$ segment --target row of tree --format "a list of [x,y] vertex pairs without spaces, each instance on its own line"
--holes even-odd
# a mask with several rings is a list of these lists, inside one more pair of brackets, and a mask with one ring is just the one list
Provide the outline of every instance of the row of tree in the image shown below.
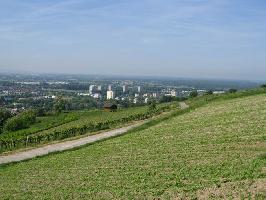
[[[196,91],[198,90],[194,90],[190,92],[189,97],[191,98],[196,97],[200,94]],[[231,93],[236,93],[237,91],[237,89],[232,89],[234,88],[230,89],[226,92]],[[212,95],[213,93],[213,91],[211,90],[209,90],[205,92],[204,95]],[[265,86],[266,88],[266,85]]]

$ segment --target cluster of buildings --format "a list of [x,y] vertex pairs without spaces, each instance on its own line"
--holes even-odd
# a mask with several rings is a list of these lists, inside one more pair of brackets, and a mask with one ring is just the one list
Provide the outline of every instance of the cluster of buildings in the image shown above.
[[129,86],[127,85],[117,86],[113,88],[112,84],[107,86],[108,87],[103,87],[100,85],[90,85],[89,88],[88,93],[79,93],[78,95],[86,96],[90,96],[96,99],[99,99],[112,100],[112,99],[120,101],[128,100],[134,103],[142,102],[143,103],[148,103],[149,99],[153,98],[154,99],[158,99],[163,96],[167,96],[176,97],[178,96],[178,92],[175,90],[170,90],[166,92],[167,91],[148,92],[140,86],[134,86],[129,88]]
[[[110,85],[109,84],[108,89],[106,93],[106,98],[107,100],[114,99],[119,100],[121,99],[117,96],[116,95],[114,90],[112,90],[112,85]],[[123,85],[122,88],[122,93],[121,97],[123,100],[123,97],[127,96],[129,91],[129,89],[128,85]],[[136,97],[140,94],[138,93],[141,93],[141,88],[139,85],[137,88],[137,92],[139,92],[135,94],[135,98]]]
[[[177,89],[169,87],[159,90],[155,92],[149,91],[147,93],[147,88],[142,89],[142,86],[137,86],[129,87],[128,85],[116,86],[113,89],[113,85],[110,85],[103,87],[100,85],[90,85],[87,93],[79,93],[79,95],[84,96],[90,96],[96,99],[100,99],[109,100],[113,99],[122,101],[127,99],[135,103],[136,103],[141,100],[143,103],[147,103],[149,99],[153,98],[154,99],[158,99],[164,96],[171,97],[183,97],[188,96],[193,89],[191,88],[185,89],[181,89],[177,88]],[[203,94],[207,91],[205,90],[198,90],[196,91],[200,94],[199,95]],[[221,93],[224,91],[216,91],[213,93]]]
[[[118,101],[118,97],[120,100],[120,96],[122,98],[128,96],[129,90],[129,89],[128,85],[123,85],[121,88],[122,94],[117,94],[117,93],[114,89],[113,91],[112,85],[108,85],[108,87],[104,89],[101,85],[90,85],[87,93],[78,93],[79,96],[90,96],[96,99],[101,99],[105,98],[108,100],[113,99],[117,99]],[[141,86],[137,86],[137,92],[135,95],[136,98],[141,92]]]

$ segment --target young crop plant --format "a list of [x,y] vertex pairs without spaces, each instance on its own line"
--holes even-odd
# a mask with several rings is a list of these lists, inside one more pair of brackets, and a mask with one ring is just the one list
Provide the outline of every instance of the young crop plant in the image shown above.
[[[54,141],[61,140],[69,138],[86,134],[93,134],[99,131],[110,129],[134,121],[144,120],[160,114],[160,113],[170,109],[170,103],[167,103],[158,105],[157,109],[150,110],[148,107],[140,107],[124,109],[120,110],[116,112],[106,112],[98,110],[93,111],[76,113],[70,116],[75,117],[55,126],[48,126],[42,129],[25,129],[25,131],[22,130],[18,132],[11,132],[0,136],[0,152],[11,151],[17,149],[34,146]],[[64,116],[68,117],[62,113],[57,117]]]
[[[93,199],[206,199],[265,199],[266,174],[265,173],[266,161],[265,157],[266,147],[265,135],[266,131],[266,120],[265,116],[266,106],[266,94],[249,95],[245,93],[236,93],[223,96],[209,95],[207,104],[205,96],[189,99],[193,108],[176,112],[171,112],[155,118],[143,127],[139,127],[124,135],[92,144],[73,151],[58,153],[16,164],[0,166],[0,199],[84,199],[88,198]],[[93,127],[110,125],[111,120]],[[73,129],[73,133],[79,130]],[[166,117],[163,121],[161,117]]]

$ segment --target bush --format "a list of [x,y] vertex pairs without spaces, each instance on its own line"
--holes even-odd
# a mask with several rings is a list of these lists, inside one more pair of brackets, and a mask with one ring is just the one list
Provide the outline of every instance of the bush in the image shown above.
[[204,94],[208,95],[212,95],[213,93],[213,91],[211,90],[209,90]]
[[148,109],[149,111],[153,111],[156,110],[156,101],[153,99],[148,102],[149,106]]
[[62,97],[58,97],[56,100],[55,104],[54,105],[54,110],[56,114],[60,114],[62,111],[66,109],[66,105],[67,103]]
[[262,88],[266,88],[266,84],[262,84],[261,87]]
[[3,131],[3,126],[6,121],[10,118],[12,117],[12,115],[9,111],[5,109],[1,109],[0,112],[0,135]]
[[237,91],[237,89],[229,89],[228,92],[231,93],[236,93]]
[[10,118],[5,122],[4,127],[4,131],[6,132],[10,131],[14,131],[22,129],[27,128],[36,121],[36,112],[33,110],[27,110],[29,111],[25,111],[11,118]]
[[36,110],[36,114],[38,117],[42,117],[46,115],[45,109],[43,108],[39,108]]
[[191,91],[189,95],[191,98],[196,97],[198,96],[198,92],[196,90],[192,90],[194,91]]
[[162,96],[159,101],[161,103],[167,102],[171,102],[173,99],[173,97],[171,96]]
[[0,127],[2,127],[5,121],[12,116],[10,112],[8,110],[2,109],[0,111]]

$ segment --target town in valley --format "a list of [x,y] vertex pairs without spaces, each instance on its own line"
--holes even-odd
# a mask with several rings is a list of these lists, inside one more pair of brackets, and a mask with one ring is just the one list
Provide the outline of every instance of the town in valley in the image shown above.
[[59,99],[65,102],[63,110],[68,111],[72,110],[93,109],[98,109],[103,107],[106,102],[110,102],[122,107],[131,107],[145,105],[154,100],[159,103],[182,100],[190,96],[192,92],[198,95],[204,95],[205,93],[222,94],[230,90],[234,90],[250,88],[258,86],[259,82],[244,81],[206,80],[171,78],[162,78],[146,77],[140,78],[119,76],[115,77],[110,76],[74,75],[46,74],[3,74],[0,74],[0,105],[8,109],[14,114],[18,113],[26,109],[42,109],[46,112],[52,111],[54,105]]

